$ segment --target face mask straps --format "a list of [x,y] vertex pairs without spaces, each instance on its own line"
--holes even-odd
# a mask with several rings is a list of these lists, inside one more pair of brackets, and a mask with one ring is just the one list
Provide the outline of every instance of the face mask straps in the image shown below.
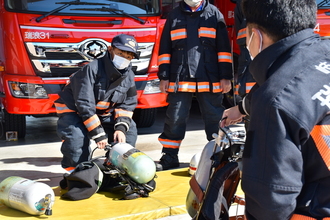
[[[250,47],[251,42],[254,35],[254,32],[252,32],[252,33],[247,46],[247,49],[249,52],[251,60],[255,59],[254,58],[251,54],[250,50],[249,46]],[[259,49],[258,53],[260,53],[262,49],[262,43],[263,39],[262,35],[259,30],[257,30],[260,38],[260,42]]]
[[251,42],[254,35],[254,32],[252,32],[252,33],[249,40],[247,47],[247,48],[250,52],[249,46],[250,47]]
[[263,39],[262,35],[259,30],[257,30],[260,37],[260,41],[259,52],[260,53],[262,49],[262,45]]

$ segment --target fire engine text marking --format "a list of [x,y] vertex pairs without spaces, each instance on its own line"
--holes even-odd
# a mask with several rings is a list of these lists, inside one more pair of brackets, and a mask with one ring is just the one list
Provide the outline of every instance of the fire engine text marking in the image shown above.
[[50,34],[48,33],[50,32],[25,32],[25,39],[49,39]]

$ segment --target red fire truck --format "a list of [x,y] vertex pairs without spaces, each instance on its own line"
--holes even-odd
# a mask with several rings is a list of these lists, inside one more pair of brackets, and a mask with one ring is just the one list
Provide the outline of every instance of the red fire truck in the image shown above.
[[[163,26],[168,12],[178,5],[181,0],[0,0],[0,123],[3,127],[2,131],[18,131],[18,138],[24,138],[26,131],[26,116],[42,117],[55,115],[54,101],[58,98],[57,94],[66,83],[70,75],[89,62],[104,55],[107,47],[115,35],[122,33],[133,35],[139,42],[140,60],[132,60],[138,92],[138,105],[133,117],[139,127],[149,127],[155,122],[157,108],[166,106],[166,95],[161,93],[158,88],[159,82],[157,76],[158,66],[157,62],[158,46]],[[233,48],[233,55],[234,63],[239,52],[235,42],[236,38],[234,30],[234,16],[235,0],[208,0],[213,4],[217,6],[224,15]],[[317,0],[319,8],[319,23],[314,30],[326,38],[330,37],[329,26],[330,0]]]
[[330,0],[316,0],[318,7],[317,20],[318,22],[314,30],[316,34],[317,33],[321,35],[320,36],[325,40],[326,39],[330,39]]
[[161,32],[165,19],[161,16],[162,9],[161,0],[123,0],[119,1],[99,0],[0,0],[0,95],[1,121],[5,131],[17,131],[19,139],[24,137],[26,132],[26,116],[38,117],[55,115],[54,101],[58,98],[57,94],[66,83],[70,75],[89,62],[104,55],[107,47],[115,35],[122,33],[134,35],[139,44],[140,60],[132,60],[138,94],[138,105],[133,117],[139,127],[151,126],[155,120],[157,108],[166,106],[166,95],[161,93],[158,88],[159,82],[157,75],[158,44]]

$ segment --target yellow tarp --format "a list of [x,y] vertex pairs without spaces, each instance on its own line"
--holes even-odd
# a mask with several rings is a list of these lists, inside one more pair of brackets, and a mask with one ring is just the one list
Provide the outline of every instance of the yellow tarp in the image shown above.
[[107,192],[97,193],[85,200],[75,201],[62,200],[60,197],[61,193],[62,193],[60,187],[53,188],[56,196],[51,216],[41,215],[43,216],[32,216],[23,212],[7,207],[0,203],[0,220],[12,219],[11,220],[20,218],[26,220],[34,219],[71,220],[75,219],[84,220],[104,219],[115,220],[150,220],[168,216],[182,214],[186,213],[185,201],[189,188],[189,182],[190,178],[187,171],[187,168],[183,168],[167,171],[157,172],[156,184],[156,188],[154,192],[151,192],[147,198],[140,198],[132,200],[120,200],[117,198],[121,195],[112,194]]
[[[149,197],[145,198],[140,198],[132,200],[119,200],[121,195],[118,195],[106,192],[97,193],[85,200],[74,201],[62,200],[59,196],[66,191],[61,191],[60,187],[53,188],[56,196],[51,216],[42,215],[40,216],[33,216],[23,212],[7,207],[0,203],[0,219],[3,220],[12,219],[10,220],[22,219],[26,220],[35,219],[66,220],[97,220],[101,219],[114,220],[149,220],[156,219],[168,216],[187,213],[186,208],[186,197],[190,187],[189,184],[190,177],[186,168],[157,172],[156,185],[155,191],[150,193]],[[239,187],[237,191],[237,195],[244,195]]]

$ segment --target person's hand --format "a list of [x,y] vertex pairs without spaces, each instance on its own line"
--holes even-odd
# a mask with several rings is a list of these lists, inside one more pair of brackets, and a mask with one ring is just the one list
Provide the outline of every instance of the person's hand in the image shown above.
[[114,142],[119,143],[126,143],[126,135],[124,134],[125,133],[119,130],[116,130],[114,133]]
[[169,80],[160,80],[160,83],[159,87],[161,92],[163,93],[167,93],[167,90],[169,86]]
[[242,120],[244,116],[245,115],[241,114],[238,108],[238,106],[235,106],[231,108],[225,110],[222,117],[222,122],[221,120],[220,126],[223,127],[235,124],[242,121]]
[[97,147],[100,149],[105,149],[105,147],[108,143],[108,140],[106,139],[104,139],[96,143]]
[[226,79],[222,79],[221,81],[220,79],[220,84],[222,89],[222,93],[227,93],[231,90],[232,86],[231,80]]

